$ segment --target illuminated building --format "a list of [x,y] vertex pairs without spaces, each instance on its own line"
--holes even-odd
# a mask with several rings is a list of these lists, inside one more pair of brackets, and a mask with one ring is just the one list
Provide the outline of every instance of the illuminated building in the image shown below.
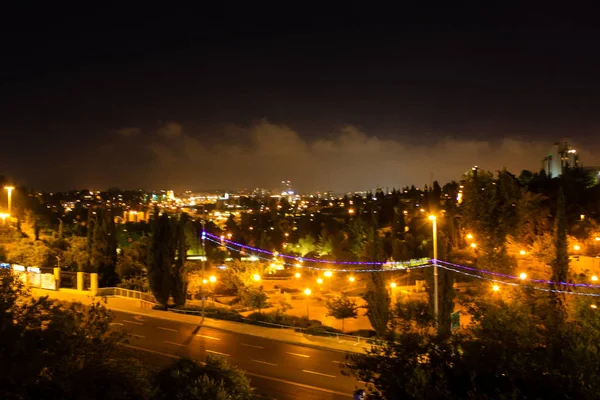
[[567,167],[580,167],[580,162],[578,152],[574,149],[571,148],[567,142],[555,142],[549,153],[542,161],[542,166],[548,177],[559,177]]

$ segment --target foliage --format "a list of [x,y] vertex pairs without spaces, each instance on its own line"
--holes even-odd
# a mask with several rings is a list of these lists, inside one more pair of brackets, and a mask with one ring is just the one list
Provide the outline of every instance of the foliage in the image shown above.
[[19,399],[24,398],[47,399],[67,398],[78,399],[144,399],[148,388],[144,378],[138,373],[139,367],[135,361],[124,357],[119,346],[125,340],[122,334],[108,329],[113,316],[99,303],[84,308],[81,304],[65,304],[43,297],[32,299],[16,276],[5,270],[0,270],[0,337],[4,339],[0,343],[0,396],[4,399]]
[[387,331],[390,318],[390,310],[391,300],[381,273],[371,272],[367,287],[367,291],[364,296],[364,299],[367,303],[366,308],[368,309],[366,314],[373,328],[379,337],[384,336]]
[[201,365],[188,358],[182,358],[159,373],[156,378],[152,400],[190,399],[221,400],[250,400],[255,398],[249,381],[241,369],[228,363],[224,359],[209,355],[206,359],[206,365]]
[[[185,304],[187,293],[187,283],[185,267],[185,259],[188,247],[185,232],[185,228],[189,220],[187,214],[182,214],[178,220],[170,216],[165,212],[152,220],[152,239],[149,251],[148,270],[149,285],[155,297],[160,304],[166,307],[171,295],[177,307]],[[156,216],[159,210],[154,210]]]
[[342,333],[344,330],[344,323],[345,319],[350,318],[357,318],[358,314],[358,307],[355,301],[351,299],[344,293],[341,295],[333,299],[327,300],[326,304],[327,310],[327,316],[332,316],[337,319],[342,319]]
[[248,291],[246,299],[247,305],[254,309],[258,309],[259,313],[260,313],[262,309],[268,307],[268,298],[267,294],[263,291],[262,287],[251,287]]
[[[596,398],[600,385],[595,377],[600,370],[600,362],[597,356],[600,349],[600,318],[587,298],[575,304],[571,319],[563,321],[545,318],[544,308],[548,308],[548,297],[516,289],[512,299],[481,297],[464,305],[473,321],[466,331],[448,336],[438,336],[428,329],[422,330],[406,329],[394,340],[373,347],[366,355],[358,354],[349,355],[347,372],[368,383],[370,390],[369,398],[405,399],[504,399],[531,398],[535,399],[558,398],[575,399]],[[414,311],[424,308],[411,306],[401,311],[404,318],[415,317]]]
[[91,271],[99,273],[100,286],[107,286],[105,287],[115,286],[118,280],[116,273],[117,255],[116,251],[117,247],[115,226],[113,217],[111,212],[104,208],[100,208],[93,220],[93,228],[90,258]]
[[[564,285],[560,285],[560,282],[565,282],[567,278],[569,266],[569,258],[567,248],[567,231],[565,209],[565,199],[562,189],[560,189],[557,204],[557,212],[555,220],[555,257],[551,265],[552,269],[552,273],[551,280],[558,283],[553,285],[553,289],[565,289]],[[557,313],[562,315],[556,315],[562,319],[564,312],[564,304],[565,300],[564,295],[554,292],[552,294],[556,308]]]

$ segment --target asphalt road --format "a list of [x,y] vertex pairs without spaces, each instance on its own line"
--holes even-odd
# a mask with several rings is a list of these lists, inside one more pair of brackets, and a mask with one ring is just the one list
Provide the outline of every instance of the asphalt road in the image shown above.
[[256,390],[278,400],[302,399],[311,400],[332,400],[351,399],[354,389],[363,385],[351,378],[340,374],[340,363],[344,362],[345,356],[342,352],[318,349],[269,340],[260,337],[240,334],[204,327],[194,334],[196,325],[115,311],[114,325],[122,328],[131,336],[130,345],[135,348],[146,350],[159,357],[175,357],[186,356],[202,361],[210,354],[224,357],[230,362],[245,370]]

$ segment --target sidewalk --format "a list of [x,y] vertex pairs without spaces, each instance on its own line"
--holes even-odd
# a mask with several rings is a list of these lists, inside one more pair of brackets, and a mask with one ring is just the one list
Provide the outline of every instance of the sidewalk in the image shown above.
[[[266,338],[271,340],[312,347],[347,352],[363,352],[371,347],[364,339],[356,340],[348,337],[337,339],[332,337],[312,336],[289,329],[269,328],[248,324],[206,318],[204,325],[215,329]],[[78,302],[88,305],[98,301],[102,302],[106,299],[106,307],[115,311],[120,311],[157,318],[193,324],[199,324],[200,316],[180,314],[172,312],[155,310],[141,307],[140,300],[116,297],[93,297],[87,294],[71,289],[62,289],[57,291],[38,289],[32,289],[33,297],[48,296],[53,299],[71,302]]]

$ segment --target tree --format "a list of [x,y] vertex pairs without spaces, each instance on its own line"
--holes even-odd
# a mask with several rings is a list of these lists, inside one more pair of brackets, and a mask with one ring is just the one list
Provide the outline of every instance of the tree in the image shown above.
[[367,291],[364,296],[364,299],[367,303],[366,308],[368,309],[366,314],[373,328],[376,332],[378,337],[382,337],[387,331],[388,325],[390,318],[390,310],[391,300],[389,295],[381,272],[371,272],[367,287]]
[[[555,257],[551,265],[552,269],[552,274],[551,279],[554,283],[553,288],[557,290],[565,290],[564,286],[559,283],[566,282],[568,274],[569,264],[569,258],[567,248],[567,232],[565,208],[565,200],[562,188],[560,188],[557,202],[557,208],[555,220]],[[564,318],[564,303],[565,301],[564,294],[556,292],[551,292],[557,315],[558,318]]]
[[160,372],[155,379],[154,390],[152,400],[194,399],[203,400],[250,400],[255,398],[249,381],[242,370],[229,364],[221,358],[208,355],[206,361],[207,365],[203,366],[188,358],[182,358]]
[[175,246],[173,238],[172,226],[168,215],[164,213],[159,217],[157,208],[154,215],[156,216],[152,222],[152,240],[149,253],[148,268],[148,275],[149,285],[152,292],[157,300],[163,307],[167,308],[173,282],[172,275],[172,265],[175,255]]
[[117,283],[118,279],[116,272],[117,256],[116,248],[117,250],[116,234],[113,216],[107,209],[101,208],[97,212],[93,225],[90,262],[91,264],[91,270],[98,273],[101,286],[113,286]]
[[310,235],[305,235],[305,236],[299,239],[298,242],[297,252],[302,256],[306,256],[305,255],[313,252],[317,249],[317,245],[315,239]]
[[253,287],[248,290],[247,295],[247,302],[249,306],[253,309],[258,309],[259,313],[260,313],[262,309],[268,306],[268,298],[267,294],[263,291],[262,287]]
[[125,342],[125,334],[110,329],[111,313],[99,303],[86,307],[78,303],[63,303],[43,297],[32,299],[18,277],[7,270],[0,270],[0,360],[0,397],[4,399],[112,399],[143,399],[147,397],[148,386],[139,364],[127,356],[120,345]]
[[174,234],[174,245],[177,250],[177,255],[173,265],[172,278],[173,276],[172,291],[172,296],[176,306],[180,306],[185,304],[187,295],[187,283],[185,267],[185,263],[189,247],[185,233],[186,227],[189,223],[189,218],[186,213],[182,213],[176,226]]
[[326,304],[327,310],[327,316],[332,316],[337,319],[342,319],[342,333],[344,330],[344,323],[346,318],[357,318],[358,314],[358,307],[355,301],[351,299],[344,293],[341,295],[333,299],[327,300]]

